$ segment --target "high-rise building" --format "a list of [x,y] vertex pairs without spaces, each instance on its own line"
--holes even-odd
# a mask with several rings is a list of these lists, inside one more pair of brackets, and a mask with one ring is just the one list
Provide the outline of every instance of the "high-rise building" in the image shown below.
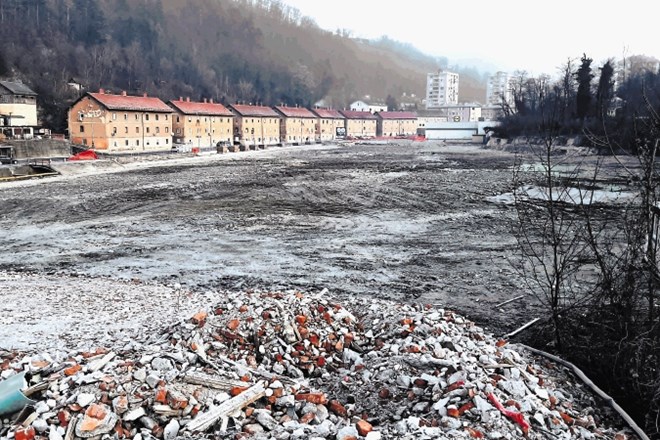
[[504,100],[507,104],[512,104],[512,85],[513,77],[506,72],[500,71],[489,77],[487,87],[486,106],[501,106]]
[[459,82],[459,74],[440,70],[437,72],[432,72],[427,75],[426,102],[426,108],[430,109],[453,104],[458,104]]

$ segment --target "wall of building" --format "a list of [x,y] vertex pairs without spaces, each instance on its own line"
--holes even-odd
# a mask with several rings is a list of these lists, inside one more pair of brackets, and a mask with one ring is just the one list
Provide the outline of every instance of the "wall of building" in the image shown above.
[[93,99],[87,96],[78,101],[69,111],[69,134],[72,143],[84,145],[98,150],[121,151],[167,150],[171,148],[171,114],[163,113],[127,111],[110,111]]
[[346,119],[346,135],[354,137],[365,136],[375,137],[377,134],[377,120],[351,119]]
[[244,146],[248,146],[265,145],[265,146],[276,145],[280,144],[280,122],[278,117],[248,117],[236,116],[234,123],[234,142]]
[[[7,118],[7,125],[14,126],[38,126],[36,101],[29,103],[22,103],[0,102],[0,114],[11,116]],[[0,125],[2,125],[1,121]]]
[[172,122],[172,132],[176,143],[186,144],[190,145],[203,147],[214,146],[219,142],[232,143],[233,121],[233,117],[228,116],[186,115],[178,112],[174,114]]
[[317,128],[317,138],[321,141],[332,141],[336,139],[337,128],[341,128],[345,129],[345,120],[341,119],[319,118]]
[[415,134],[417,127],[417,119],[399,119],[393,120],[385,119],[380,121],[379,122],[378,135],[388,137],[403,135],[408,136]]
[[315,142],[316,138],[315,134],[316,130],[316,119],[312,118],[305,118],[283,117],[281,120],[281,144],[307,144]]

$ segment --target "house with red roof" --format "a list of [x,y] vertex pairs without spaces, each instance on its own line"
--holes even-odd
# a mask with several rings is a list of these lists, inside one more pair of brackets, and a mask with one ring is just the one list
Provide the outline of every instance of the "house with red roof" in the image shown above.
[[284,105],[273,107],[280,115],[280,137],[282,145],[299,145],[316,143],[316,125],[317,119],[316,115],[306,108],[300,107],[289,107]]
[[339,139],[343,139],[346,135],[346,118],[337,110],[316,108],[311,110],[317,117],[316,135],[318,140],[322,142],[330,142]]
[[377,131],[377,116],[367,111],[363,111],[341,110],[340,113],[345,117],[346,123],[346,136],[356,138],[371,138],[376,137]]
[[418,123],[416,114],[412,112],[400,111],[384,111],[376,113],[378,119],[377,124],[377,135],[386,137],[409,136],[416,135]]
[[171,108],[157,97],[150,97],[145,94],[140,96],[134,96],[128,95],[124,92],[116,94],[107,93],[102,89],[97,92],[87,93],[78,99],[70,108],[68,114],[68,122],[69,136],[72,143],[84,145],[96,150],[117,151],[125,151],[170,150],[172,145],[171,118],[173,113]]
[[201,102],[191,101],[189,97],[184,100],[181,96],[178,100],[172,100],[168,102],[174,113],[172,120],[172,130],[175,143],[190,145],[194,147],[205,147],[228,144],[232,144],[234,114],[225,106],[210,99],[205,99]]
[[280,144],[280,114],[270,107],[264,106],[240,104],[227,105],[229,109],[234,115],[234,145],[238,145],[243,150],[262,148]]

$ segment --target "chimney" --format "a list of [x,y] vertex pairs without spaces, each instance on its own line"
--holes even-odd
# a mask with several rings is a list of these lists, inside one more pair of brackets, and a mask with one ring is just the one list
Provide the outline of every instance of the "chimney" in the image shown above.
[[209,101],[209,103],[213,104],[214,102],[213,98],[210,98]]
[[127,96],[127,92],[126,91],[122,91],[121,94],[121,96]]
[[100,88],[98,93],[101,94],[105,94],[105,90],[102,88]]
[[186,97],[186,102],[190,102],[190,97]]
[[207,98],[204,98],[203,101],[204,103],[208,103],[208,102]]
[[183,98],[181,95],[179,98],[180,103],[182,100],[183,102]]
[[144,92],[143,95],[143,97],[147,97],[147,92]]

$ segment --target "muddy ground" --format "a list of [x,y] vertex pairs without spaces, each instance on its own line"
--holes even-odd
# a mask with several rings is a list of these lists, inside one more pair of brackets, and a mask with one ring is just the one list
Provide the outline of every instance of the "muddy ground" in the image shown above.
[[494,305],[526,292],[523,282],[510,264],[518,256],[511,231],[516,219],[513,207],[488,199],[511,190],[514,154],[467,145],[450,146],[429,142],[392,145],[315,146],[284,148],[133,164],[119,164],[115,161],[55,165],[64,176],[2,185],[0,189],[0,229],[3,235],[0,267],[16,270],[89,275],[179,284],[199,293],[215,287],[232,288],[297,288],[316,291],[325,288],[336,294],[394,298],[409,302],[431,303],[460,312],[492,332],[502,334],[539,315],[531,295],[498,309]]

